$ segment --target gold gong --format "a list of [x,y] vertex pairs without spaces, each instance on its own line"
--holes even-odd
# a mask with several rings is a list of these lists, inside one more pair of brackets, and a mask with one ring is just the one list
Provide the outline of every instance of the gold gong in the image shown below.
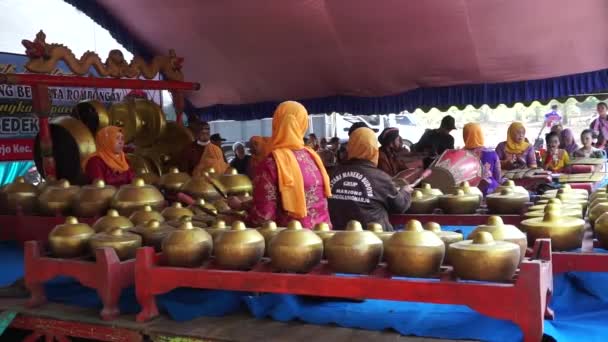
[[121,127],[123,131],[125,143],[129,143],[133,141],[138,133],[142,130],[143,124],[136,112],[136,102],[132,100],[128,100],[123,102],[114,104],[110,107],[110,115],[111,125]]
[[149,146],[156,143],[157,139],[161,136],[164,131],[166,124],[165,116],[159,105],[151,101],[142,99],[136,99],[135,102],[136,113],[142,125],[141,130],[135,135],[134,142],[136,146]]

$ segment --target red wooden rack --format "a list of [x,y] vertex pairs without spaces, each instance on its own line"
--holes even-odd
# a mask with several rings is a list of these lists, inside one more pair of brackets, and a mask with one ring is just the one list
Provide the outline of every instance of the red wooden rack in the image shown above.
[[450,270],[445,267],[436,279],[404,279],[392,278],[382,263],[370,276],[350,277],[343,277],[332,274],[327,264],[323,263],[309,274],[273,273],[268,260],[263,261],[250,271],[228,271],[214,268],[213,263],[204,268],[182,268],[162,266],[164,263],[162,255],[155,255],[154,248],[146,247],[138,249],[136,260],[136,296],[143,310],[137,315],[137,322],[147,321],[159,315],[155,297],[179,287],[241,291],[281,293],[329,297],[378,299],[466,305],[479,312],[494,318],[511,320],[521,328],[524,335],[524,341],[537,342],[542,339],[544,316],[551,311],[547,307],[552,292],[551,251],[550,240],[538,240],[535,244],[535,254],[544,257],[536,260],[528,259],[523,261],[513,283],[470,282],[455,280]]
[[120,261],[114,250],[110,248],[103,248],[97,249],[95,254],[96,260],[92,261],[81,259],[66,259],[54,258],[46,256],[41,243],[34,241],[26,241],[25,246],[25,283],[31,294],[28,306],[35,307],[47,303],[43,283],[58,276],[69,276],[79,281],[82,285],[96,289],[103,304],[103,308],[100,313],[102,320],[111,320],[116,318],[120,313],[118,305],[120,295],[123,289],[133,285],[134,279],[135,259]]
[[584,241],[580,252],[552,252],[553,269],[553,273],[556,274],[568,272],[608,272],[608,253],[594,252],[592,247],[598,247],[598,240],[593,240],[588,243]]
[[[65,222],[65,216],[41,216],[25,215],[21,213],[13,215],[0,215],[0,240],[11,240],[23,243],[27,241],[33,240],[45,243],[48,241],[48,235],[55,226]],[[78,218],[79,222],[93,224],[97,218]]]
[[[394,225],[407,224],[408,221],[413,220],[417,220],[424,224],[427,222],[435,222],[441,225],[458,226],[474,226],[486,224],[491,214],[476,214],[462,215],[440,214],[398,214],[390,216],[390,222]],[[505,224],[515,225],[518,226],[524,218],[523,215],[500,215]]]

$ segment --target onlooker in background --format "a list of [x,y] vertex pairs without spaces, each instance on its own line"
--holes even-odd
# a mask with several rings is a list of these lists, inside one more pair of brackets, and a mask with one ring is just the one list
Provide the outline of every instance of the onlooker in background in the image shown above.
[[575,152],[579,147],[575,140],[574,134],[573,133],[571,129],[568,128],[561,131],[559,138],[560,136],[560,148],[566,150],[567,153],[568,151],[569,156],[573,156]]
[[181,154],[179,166],[180,170],[187,173],[192,174],[193,170],[197,166],[206,147],[210,142],[210,125],[206,122],[198,122],[192,125],[194,134],[196,138],[194,142],[185,147]]
[[399,154],[406,152],[403,146],[402,138],[400,137],[398,128],[385,128],[378,138],[381,145],[379,152],[378,168],[390,175],[391,177],[394,176],[401,171],[407,169],[407,165],[399,158]]
[[562,117],[558,112],[558,106],[556,105],[552,105],[551,108],[551,112],[545,114],[545,121],[546,127],[552,127],[557,124],[561,124],[562,118]]
[[595,134],[598,138],[598,143],[601,139],[602,142],[608,138],[608,105],[604,102],[599,102],[596,107],[599,116],[590,123],[590,128]]
[[307,146],[311,148],[315,151],[319,151],[319,142],[317,137],[316,134],[312,133],[308,135],[308,139]]
[[[339,146],[339,138],[335,137],[331,139],[329,144],[325,143],[325,147],[320,149],[318,153],[322,160],[325,167],[329,170],[335,166],[337,162],[337,154]],[[323,137],[322,142],[326,139]],[[323,144],[320,145],[323,146]]]
[[226,141],[219,133],[215,133],[210,136],[210,142],[215,145],[219,147],[222,153],[224,161],[227,162],[222,146],[222,143]]
[[348,136],[351,136],[353,132],[359,128],[365,127],[366,128],[370,128],[363,122],[357,122],[353,124],[352,124],[348,131]]
[[451,131],[456,129],[455,124],[455,120],[452,116],[448,115],[443,117],[439,128],[437,129],[427,130],[420,139],[414,146],[414,151],[425,153],[429,156],[424,159],[424,168],[428,168],[434,160],[446,150],[450,149],[454,149],[454,139],[450,134]]
[[605,151],[594,147],[593,144],[593,138],[594,132],[590,129],[585,129],[581,134],[581,142],[583,146],[579,150],[575,151],[573,156],[576,158],[605,158],[606,156]]
[[324,136],[320,141],[320,150],[323,150],[327,148],[327,140]]
[[233,145],[233,150],[235,154],[235,158],[230,162],[230,166],[238,171],[239,174],[243,174],[248,175],[249,173],[249,169],[251,156],[246,153],[245,148],[243,143],[238,142]]
[[566,150],[559,148],[560,142],[558,133],[552,132],[548,134],[547,133],[546,138],[547,150],[543,156],[543,169],[554,172],[561,172],[565,166],[569,163],[569,156]]

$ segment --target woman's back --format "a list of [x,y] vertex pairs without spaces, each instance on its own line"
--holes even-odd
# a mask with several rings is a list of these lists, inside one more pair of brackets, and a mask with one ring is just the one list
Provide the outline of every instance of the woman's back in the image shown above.
[[[248,220],[252,225],[260,225],[267,221],[271,220],[275,221],[277,225],[285,227],[288,222],[295,219],[282,209],[282,203],[278,185],[278,172],[276,163],[272,154],[258,165],[254,181],[254,191],[253,198],[260,199],[253,203]],[[302,149],[293,151],[301,172],[304,184],[304,190],[306,202],[307,216],[299,220],[304,228],[311,228],[318,223],[330,223],[327,200],[324,194],[325,190],[322,174],[309,151],[305,149]]]

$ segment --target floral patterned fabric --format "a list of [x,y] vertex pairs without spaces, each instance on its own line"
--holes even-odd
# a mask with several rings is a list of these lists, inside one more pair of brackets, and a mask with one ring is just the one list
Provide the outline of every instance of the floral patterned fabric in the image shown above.
[[[247,221],[252,226],[259,226],[265,222],[271,220],[276,222],[278,226],[285,227],[290,221],[295,219],[287,214],[282,208],[280,194],[278,190],[278,176],[276,164],[271,154],[257,166],[254,179],[253,204],[249,211]],[[303,227],[310,229],[317,223],[330,223],[330,218],[328,208],[327,200],[324,193],[324,185],[322,176],[314,160],[307,150],[301,149],[294,152],[304,179],[304,185],[306,204],[308,215],[300,220]]]

